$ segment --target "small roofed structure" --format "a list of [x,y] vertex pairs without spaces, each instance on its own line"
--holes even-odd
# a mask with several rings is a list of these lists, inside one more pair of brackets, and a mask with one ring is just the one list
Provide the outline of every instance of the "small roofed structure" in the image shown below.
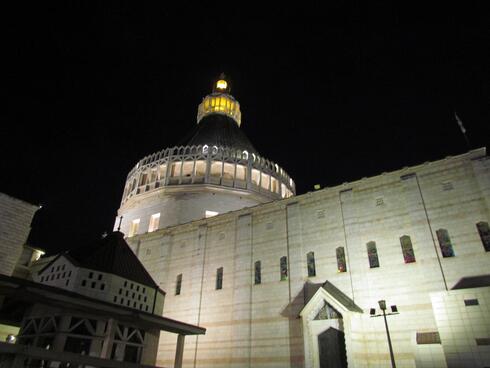
[[94,244],[65,252],[57,256],[34,276],[34,281],[0,275],[0,316],[2,323],[21,327],[15,345],[0,343],[0,354],[5,354],[13,366],[57,366],[88,365],[96,367],[113,367],[124,362],[124,366],[155,365],[160,331],[178,334],[175,367],[181,367],[185,335],[205,334],[204,328],[162,317],[164,298],[165,294],[151,277],[124,240],[124,233],[114,232]]

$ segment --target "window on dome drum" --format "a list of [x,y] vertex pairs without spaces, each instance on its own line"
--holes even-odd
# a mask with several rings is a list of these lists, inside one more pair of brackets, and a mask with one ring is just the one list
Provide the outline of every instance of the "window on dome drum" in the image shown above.
[[274,193],[278,193],[280,192],[280,188],[279,183],[277,179],[273,177],[271,177],[271,191],[276,192]]
[[247,174],[247,170],[246,166],[242,165],[236,165],[236,179],[246,181],[247,177],[246,172]]
[[287,280],[288,276],[288,269],[287,262],[287,258],[288,257],[284,256],[280,258],[280,280],[283,281]]
[[379,267],[379,262],[376,244],[374,241],[371,241],[366,244],[367,248],[368,257],[370,268],[375,268]]
[[192,175],[192,174],[194,166],[194,161],[186,161],[183,163],[182,172],[182,176],[187,177],[193,176]]
[[157,179],[157,170],[158,169],[155,168],[151,169],[150,173],[151,173],[149,182],[152,183],[156,181]]
[[270,180],[270,175],[262,173],[261,174],[261,187],[264,189],[269,190]]
[[456,254],[454,254],[453,246],[450,239],[448,232],[446,229],[440,229],[436,231],[436,233],[441,251],[443,257],[452,257]]
[[412,263],[416,262],[416,260],[410,236],[405,235],[401,237],[400,238],[400,242],[402,250],[404,261],[406,263]]
[[160,165],[158,171],[158,179],[160,180],[166,177],[167,166],[166,164],[164,165]]
[[173,163],[172,164],[170,174],[171,177],[177,177],[181,176],[181,171],[182,163],[180,162],[175,162]]
[[178,274],[176,280],[176,284],[175,295],[180,295],[181,291],[182,281],[182,274]]
[[261,261],[256,261],[255,264],[254,280],[254,284],[261,284]]
[[195,162],[195,174],[193,174],[197,177],[204,177],[206,172],[206,161],[200,160]]
[[308,277],[312,277],[316,276],[315,260],[314,256],[314,252],[310,252],[308,253],[307,254],[307,265]]
[[216,290],[218,290],[222,289],[223,279],[223,267],[221,267],[217,269],[216,276]]
[[214,161],[211,164],[210,172],[210,176],[215,177],[221,177],[222,169],[222,162]]
[[152,232],[158,230],[159,226],[160,217],[160,213],[156,213],[151,216],[149,226],[148,232]]
[[256,169],[252,169],[252,175],[251,179],[252,183],[258,186],[260,181],[260,171]]
[[137,234],[139,226],[140,220],[141,219],[134,219],[131,223],[130,229],[129,232],[128,237],[131,237]]
[[336,247],[336,252],[337,266],[338,272],[345,272],[347,271],[345,254],[344,247],[338,247],[337,249]]
[[141,186],[147,184],[147,177],[148,177],[146,173],[142,173],[140,177],[140,181],[139,185]]
[[485,251],[490,252],[490,230],[489,223],[487,222],[480,222],[476,224],[477,229]]
[[235,175],[235,166],[232,164],[228,163],[224,163],[223,172],[223,177],[224,179],[233,180]]

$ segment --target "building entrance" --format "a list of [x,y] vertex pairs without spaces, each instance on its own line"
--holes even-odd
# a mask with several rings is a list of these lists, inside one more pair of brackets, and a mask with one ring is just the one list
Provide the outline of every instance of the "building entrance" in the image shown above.
[[325,331],[318,335],[318,342],[319,358],[320,368],[347,368],[347,360],[345,342],[344,332],[331,327]]

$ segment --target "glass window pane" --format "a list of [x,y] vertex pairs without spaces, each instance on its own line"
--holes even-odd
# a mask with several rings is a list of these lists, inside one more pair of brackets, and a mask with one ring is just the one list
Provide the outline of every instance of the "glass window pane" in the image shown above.
[[347,272],[345,255],[344,247],[338,247],[336,250],[336,254],[337,262],[338,272]]
[[193,176],[192,175],[193,168],[194,166],[194,162],[192,161],[186,161],[183,163],[182,172],[182,176],[187,177]]
[[205,176],[206,166],[206,161],[202,160],[198,160],[200,161],[196,161],[195,168],[195,176],[198,177],[203,177]]
[[309,252],[307,255],[307,263],[308,277],[312,277],[316,276],[315,260],[314,256],[314,252]]
[[280,260],[280,280],[282,281],[287,280],[288,276],[287,258],[286,256],[282,256]]
[[405,263],[412,263],[416,261],[411,239],[410,237],[405,235],[405,236],[400,237],[400,241],[402,249],[402,251]]
[[370,268],[375,268],[379,267],[379,260],[376,245],[377,244],[373,241],[367,243],[367,249],[368,257]]
[[261,185],[263,189],[269,190],[270,179],[270,175],[263,173],[261,173]]
[[242,165],[236,165],[236,179],[245,181],[246,179],[246,174],[247,170],[246,166]]
[[490,228],[488,222],[480,222],[476,224],[484,249],[488,252],[490,251]]
[[235,179],[234,178],[234,172],[235,166],[232,164],[228,163],[224,163],[223,172],[223,178],[231,180]]
[[256,261],[255,264],[255,272],[254,283],[257,284],[261,284],[261,261]]
[[222,162],[217,161],[213,161],[211,165],[210,175],[214,177],[221,177],[222,166]]
[[252,183],[258,186],[260,181],[260,171],[255,169],[252,169]]
[[446,229],[440,229],[436,231],[436,233],[440,247],[443,257],[452,257],[456,254],[454,254],[453,246],[450,239],[448,232]]

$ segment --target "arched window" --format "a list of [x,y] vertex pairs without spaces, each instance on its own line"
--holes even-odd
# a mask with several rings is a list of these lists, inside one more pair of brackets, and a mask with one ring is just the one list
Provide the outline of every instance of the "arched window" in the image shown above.
[[344,247],[338,247],[337,249],[336,247],[336,252],[337,264],[338,272],[347,272],[345,254]]
[[261,284],[261,261],[256,261],[255,264],[254,280],[254,284]]
[[288,276],[287,258],[286,256],[282,256],[280,260],[280,280],[282,281],[287,280]]
[[400,242],[404,259],[405,263],[412,263],[416,261],[414,252],[410,236],[405,235],[401,237],[400,238]]
[[308,253],[307,254],[307,263],[308,277],[312,277],[316,276],[315,260],[314,256],[314,252],[310,252]]
[[379,262],[376,244],[374,241],[371,241],[366,244],[367,248],[368,257],[370,268],[375,268],[379,267]]
[[218,290],[222,289],[223,279],[223,267],[221,267],[217,269],[216,280],[216,290]]
[[477,228],[485,251],[489,252],[490,250],[490,230],[488,222],[480,222],[476,224]]
[[176,284],[175,295],[180,295],[181,291],[182,279],[182,274],[178,274],[176,280]]
[[452,257],[456,254],[454,254],[453,246],[450,239],[448,232],[446,229],[440,229],[436,231],[436,233],[440,247],[443,257]]

